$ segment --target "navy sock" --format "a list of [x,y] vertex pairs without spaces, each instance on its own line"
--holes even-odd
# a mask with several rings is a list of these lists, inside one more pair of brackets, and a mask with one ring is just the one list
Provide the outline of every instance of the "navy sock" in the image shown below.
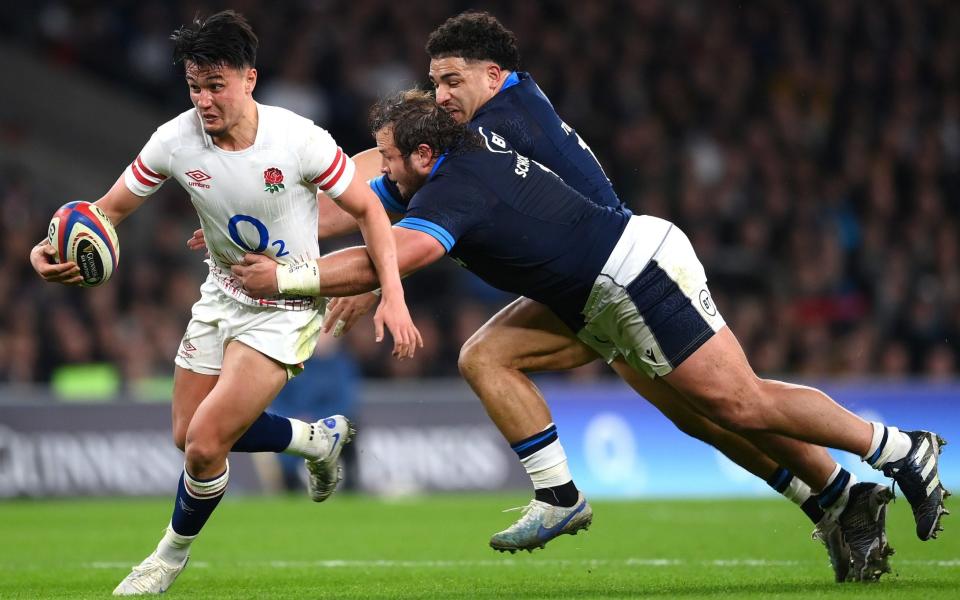
[[211,479],[203,480],[194,479],[184,470],[180,477],[171,523],[172,531],[184,536],[194,536],[198,534],[222,498],[226,487],[229,475],[229,466],[223,473]]
[[511,447],[516,453],[521,460],[559,440],[556,425],[552,424],[544,430],[511,445]]
[[537,487],[537,479],[534,474],[543,472],[542,465],[536,463],[545,461],[548,465],[562,464],[566,472],[566,459],[561,446],[555,424],[550,424],[546,429],[511,445],[532,478],[535,488],[535,499],[555,506],[570,507],[575,505],[579,498],[579,491],[567,472],[564,478],[568,481],[547,487]]
[[267,412],[263,412],[235,443],[231,450],[238,452],[270,452],[281,453],[288,447],[292,439],[293,430],[289,419]]
[[770,477],[765,482],[776,491],[782,494],[788,487],[794,476],[790,471],[782,467],[778,467]]
[[579,491],[572,480],[564,484],[552,487],[535,489],[535,499],[551,505],[565,507],[570,507],[574,506],[579,498]]
[[803,511],[814,524],[818,524],[824,515],[824,511],[820,506],[818,502],[818,495],[812,495],[806,500],[800,506]]
[[838,466],[838,471],[836,475],[817,496],[818,505],[824,510],[828,510],[842,497],[843,493],[851,479],[851,474],[846,470]]
[[815,525],[823,517],[824,511],[818,504],[817,495],[811,495],[804,499],[803,496],[809,493],[808,487],[801,482],[797,481],[797,483],[804,491],[799,494],[797,489],[789,490],[795,479],[795,475],[787,469],[779,466],[774,472],[766,481],[774,490],[790,499],[799,505],[801,509]]

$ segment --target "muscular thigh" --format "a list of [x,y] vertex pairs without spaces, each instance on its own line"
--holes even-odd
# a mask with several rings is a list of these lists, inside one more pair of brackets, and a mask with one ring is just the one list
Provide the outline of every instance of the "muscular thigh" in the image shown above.
[[175,366],[174,383],[172,402],[172,425],[174,442],[177,447],[183,449],[189,425],[199,405],[215,386],[218,379],[218,375],[208,375],[194,372],[179,366]]
[[491,318],[466,342],[465,347],[503,365],[526,372],[531,372],[574,369],[598,358],[597,354],[578,339],[562,321],[546,306],[528,298],[520,297]]
[[188,429],[187,439],[194,439],[198,436],[209,436],[220,442],[232,445],[266,408],[287,381],[287,367],[256,350],[240,342],[235,341],[228,344],[225,350],[221,373],[214,386],[196,408]]

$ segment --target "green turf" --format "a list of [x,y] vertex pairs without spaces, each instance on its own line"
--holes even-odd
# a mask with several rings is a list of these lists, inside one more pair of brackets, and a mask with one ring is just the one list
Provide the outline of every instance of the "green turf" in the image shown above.
[[[595,525],[585,535],[563,536],[536,553],[498,554],[487,548],[488,535],[520,515],[499,510],[527,502],[525,496],[443,496],[391,501],[342,494],[319,506],[302,498],[226,498],[194,547],[191,564],[166,595],[171,598],[686,598],[709,597],[748,598],[956,598],[960,592],[960,533],[947,518],[944,539],[923,543],[915,539],[909,507],[901,498],[889,511],[889,534],[897,553],[892,559],[895,573],[876,585],[833,584],[823,548],[809,538],[811,526],[797,509],[784,500],[594,502]],[[19,501],[0,504],[0,598],[105,598],[129,568],[152,550],[169,515],[169,500],[85,500],[81,501]]]

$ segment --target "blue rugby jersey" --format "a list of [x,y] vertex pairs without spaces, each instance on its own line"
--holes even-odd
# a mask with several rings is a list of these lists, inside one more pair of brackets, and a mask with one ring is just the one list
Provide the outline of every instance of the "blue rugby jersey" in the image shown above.
[[537,163],[510,149],[494,134],[481,129],[487,148],[440,157],[424,186],[410,199],[405,216],[396,226],[423,231],[438,240],[453,259],[494,287],[531,298],[549,307],[575,332],[583,326],[582,310],[596,279],[627,224],[629,213],[593,203]]
[[[477,132],[480,128],[498,134],[522,155],[532,159],[552,170],[568,185],[598,205],[625,210],[597,159],[582,138],[559,117],[551,103],[527,72],[513,72],[505,81],[499,92],[479,109],[469,124]],[[403,215],[406,207],[395,185],[383,175],[371,181],[371,185],[388,211]]]
[[594,154],[576,131],[562,121],[551,103],[527,72],[513,72],[506,80],[498,93],[481,107],[470,122],[470,126],[476,130],[480,128],[495,132],[507,140],[518,153],[542,164],[558,175],[568,185],[598,205],[614,208],[624,208]]

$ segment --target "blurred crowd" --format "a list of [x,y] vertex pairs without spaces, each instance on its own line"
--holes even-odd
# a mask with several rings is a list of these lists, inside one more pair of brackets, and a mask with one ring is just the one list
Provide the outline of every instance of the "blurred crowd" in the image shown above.
[[[372,145],[365,126],[366,108],[381,94],[424,81],[428,62],[422,48],[430,31],[448,17],[470,6],[489,9],[518,35],[524,70],[530,71],[563,117],[591,146],[630,209],[671,219],[689,234],[707,270],[716,301],[759,372],[812,376],[957,376],[960,329],[960,203],[960,4],[949,0],[774,0],[749,4],[730,0],[623,0],[607,2],[395,2],[384,0],[207,3],[42,0],[8,7],[0,22],[4,38],[54,63],[75,67],[175,116],[189,105],[181,71],[170,64],[169,32],[195,15],[231,6],[248,16],[260,37],[258,101],[290,107],[330,130],[344,148],[354,153]],[[201,258],[183,245],[196,222],[183,191],[167,185],[165,202],[183,207],[156,223],[154,238],[126,242],[118,280],[101,289],[77,291],[40,284],[25,259],[51,215],[37,209],[41,183],[0,168],[0,204],[4,258],[0,266],[0,382],[45,381],[57,365],[93,360],[117,361],[128,380],[167,372],[204,272]],[[397,362],[375,343],[367,320],[345,339],[367,377],[455,375],[458,346],[510,297],[483,285],[453,265],[432,268],[406,281],[407,296],[427,345],[414,361]],[[577,373],[586,378],[605,371],[599,364]]]

